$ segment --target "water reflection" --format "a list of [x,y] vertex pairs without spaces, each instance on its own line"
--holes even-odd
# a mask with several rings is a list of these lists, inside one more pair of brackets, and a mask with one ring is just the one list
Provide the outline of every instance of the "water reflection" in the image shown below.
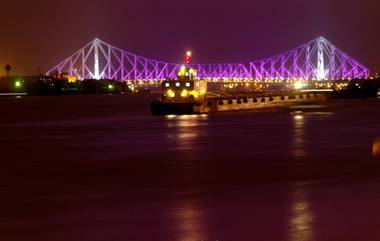
[[[191,161],[196,152],[194,149],[200,145],[195,142],[199,141],[199,138],[202,134],[202,127],[208,125],[208,115],[172,115],[166,116],[167,122],[167,129],[168,127],[167,136],[168,140],[172,143],[175,150],[180,150],[183,158],[189,157]],[[204,229],[204,223],[201,222],[204,218],[202,210],[196,201],[190,199],[182,202],[175,208],[175,220],[176,232],[178,232],[178,238],[175,240],[186,241],[197,241],[206,240]],[[194,178],[194,172],[190,169],[186,168],[183,164],[184,168],[177,171],[184,180],[190,179]]]
[[[294,184],[292,188],[291,203],[291,215],[289,220],[290,238],[291,241],[309,241],[313,240],[314,233],[312,224],[314,217],[313,213],[311,209],[311,204],[308,195],[308,187],[304,184]],[[307,151],[305,145],[305,122],[306,122],[304,113],[301,111],[297,111],[293,113],[293,125],[292,148],[292,155],[296,158],[301,158],[307,156]]]
[[295,184],[293,188],[292,196],[291,211],[291,216],[289,220],[290,236],[290,241],[310,241],[314,239],[314,235],[313,224],[314,216],[308,194],[308,187],[304,184]]
[[193,145],[201,133],[200,127],[207,125],[208,115],[170,115],[166,116],[167,120],[167,126],[169,130],[167,136],[167,138],[175,144],[175,148],[179,150],[192,150],[195,145]]
[[373,151],[373,156],[375,157],[379,157],[380,155],[380,138],[376,139],[373,143],[373,149],[372,147]]
[[196,203],[192,201],[187,201],[181,204],[176,211],[176,222],[178,225],[178,240],[183,241],[198,241],[207,240],[204,229],[204,223],[202,223],[204,216],[202,211]]
[[293,156],[298,158],[306,156],[307,153],[305,147],[305,133],[304,135],[305,127],[304,129],[305,123],[305,118],[302,112],[301,111],[297,111],[293,113],[293,127],[292,148],[292,152]]

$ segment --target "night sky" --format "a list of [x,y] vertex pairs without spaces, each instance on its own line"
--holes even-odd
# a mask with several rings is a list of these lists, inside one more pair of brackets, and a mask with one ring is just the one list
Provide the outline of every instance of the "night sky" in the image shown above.
[[185,50],[192,49],[194,53],[194,62],[247,62],[258,58],[267,57],[302,44],[319,36],[324,36],[337,46],[370,68],[372,73],[380,71],[380,0],[295,0],[291,1],[281,0],[228,0],[210,1],[204,0],[182,1],[169,0],[165,1],[141,0],[64,0],[13,0],[1,2],[0,22],[3,30],[0,39],[0,76],[5,74],[3,66],[9,62],[13,67],[13,74],[36,74],[39,66],[43,72],[72,54],[88,42],[97,37],[116,46],[146,57],[165,61],[180,62]]

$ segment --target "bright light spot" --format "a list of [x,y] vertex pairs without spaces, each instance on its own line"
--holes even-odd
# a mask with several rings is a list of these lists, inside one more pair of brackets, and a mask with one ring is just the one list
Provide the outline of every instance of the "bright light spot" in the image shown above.
[[297,90],[299,90],[303,88],[304,84],[300,81],[299,81],[295,83],[294,84],[294,88]]
[[378,139],[374,141],[373,144],[373,156],[375,157],[380,156],[380,139]]
[[190,83],[188,82],[186,82],[186,87],[190,87]]
[[15,87],[18,88],[19,88],[23,85],[22,84],[20,81],[16,81],[15,83]]
[[186,70],[186,66],[184,65],[182,65],[178,73],[178,76],[183,76],[187,73]]
[[74,76],[68,76],[68,82],[71,83],[76,83],[77,82],[77,78]]
[[191,95],[196,99],[199,98],[199,92],[197,91],[191,91]]
[[176,87],[180,87],[180,82],[176,82]]
[[114,88],[115,87],[111,84],[109,84],[108,87],[109,90],[113,90]]
[[173,119],[176,118],[176,115],[167,115],[166,117],[169,119]]
[[191,51],[187,51],[186,56],[191,57],[192,56],[192,52]]
[[170,87],[170,83],[165,83],[165,87]]
[[174,92],[170,89],[169,89],[166,94],[168,97],[173,98],[175,97],[175,92]]
[[187,90],[183,90],[181,94],[181,97],[187,97],[188,95],[188,91]]

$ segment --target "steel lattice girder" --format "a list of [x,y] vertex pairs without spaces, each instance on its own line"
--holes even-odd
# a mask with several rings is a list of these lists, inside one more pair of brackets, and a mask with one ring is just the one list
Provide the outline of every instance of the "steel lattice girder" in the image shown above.
[[[197,69],[199,78],[214,79],[287,79],[291,78],[316,79],[332,79],[365,78],[369,77],[369,69],[337,48],[322,36],[318,38],[292,50],[286,52],[272,57],[260,60],[254,61],[248,64],[238,63],[214,64],[192,64],[191,66]],[[98,39],[96,39],[86,45],[71,56],[47,72],[48,75],[56,72],[61,73],[65,72],[80,79],[102,79],[125,80],[162,80],[168,78],[175,78],[181,64],[171,63],[145,58],[113,46]]]
[[282,78],[287,79],[292,78],[315,79],[336,79],[359,78],[367,78],[369,75],[369,69],[340,50],[323,37],[320,37],[299,47],[276,56],[256,61],[250,63],[250,73],[252,78]]

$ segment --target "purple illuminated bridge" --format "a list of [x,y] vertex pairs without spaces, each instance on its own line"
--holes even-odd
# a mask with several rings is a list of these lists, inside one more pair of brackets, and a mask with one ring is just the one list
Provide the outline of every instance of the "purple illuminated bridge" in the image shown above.
[[[222,80],[275,79],[279,80],[294,79],[308,79],[325,80],[359,78],[365,78],[369,77],[369,69],[336,47],[322,36],[301,46],[275,56],[246,63],[199,64],[191,64],[198,72],[198,77],[216,81]],[[175,78],[180,65],[177,63],[170,63],[142,57],[111,45],[98,39],[95,39],[53,68],[47,72],[47,74],[58,73],[67,73],[80,79],[106,79],[132,81],[141,81],[162,80],[168,78]]]

